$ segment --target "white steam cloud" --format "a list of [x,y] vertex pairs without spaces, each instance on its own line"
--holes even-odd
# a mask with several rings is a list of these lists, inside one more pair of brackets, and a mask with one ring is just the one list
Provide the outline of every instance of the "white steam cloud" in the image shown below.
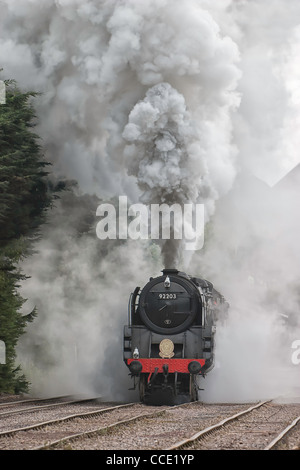
[[[123,134],[124,139],[130,144],[125,149],[124,155],[128,162],[128,173],[137,177],[137,183],[142,192],[141,199],[145,204],[166,203],[170,206],[175,203],[182,205],[186,203],[205,204],[208,218],[212,213],[215,201],[220,195],[219,193],[231,187],[234,171],[231,145],[224,146],[224,151],[217,155],[213,155],[215,148],[215,142],[210,140],[213,136],[206,139],[201,136],[201,125],[197,126],[187,110],[184,97],[167,83],[161,83],[149,89],[144,100],[135,105],[129,116],[129,122],[125,127]],[[182,251],[185,246],[176,240],[171,243],[167,239],[162,250],[165,267],[178,266],[182,259]],[[226,166],[227,173],[223,179],[215,172],[211,174],[209,170],[209,158],[214,158],[214,165],[220,172]],[[213,133],[215,139],[218,132],[216,129]]]
[[[231,312],[226,324],[219,325],[217,339],[217,367],[207,380],[206,399],[241,399],[276,393],[282,381],[266,383],[267,371],[274,377],[287,370],[285,381],[287,388],[295,384],[295,367],[290,369],[287,349],[290,339],[288,327],[282,323],[280,314],[297,309],[298,247],[291,233],[299,233],[285,210],[287,204],[297,214],[295,198],[272,193],[248,177],[253,174],[270,183],[276,182],[298,163],[299,133],[295,131],[299,118],[297,51],[299,47],[299,0],[282,1],[182,0],[87,0],[0,0],[0,62],[3,78],[15,78],[21,87],[43,92],[36,102],[39,118],[38,131],[44,144],[46,158],[52,162],[55,179],[75,180],[51,213],[35,255],[27,260],[23,268],[31,278],[23,286],[24,295],[38,307],[39,315],[20,344],[20,356],[31,376],[33,393],[56,393],[87,390],[119,398],[128,387],[127,370],[122,371],[122,325],[127,322],[127,297],[134,286],[143,284],[162,269],[171,252],[174,264],[180,257],[176,246],[162,252],[157,245],[139,241],[97,240],[95,215],[98,202],[127,195],[131,202],[205,203],[207,226],[204,249],[194,254],[191,264],[183,252],[179,268],[211,280],[230,302]],[[288,291],[289,305],[283,302]],[[270,303],[267,295],[275,291]],[[270,372],[275,361],[275,373]]]

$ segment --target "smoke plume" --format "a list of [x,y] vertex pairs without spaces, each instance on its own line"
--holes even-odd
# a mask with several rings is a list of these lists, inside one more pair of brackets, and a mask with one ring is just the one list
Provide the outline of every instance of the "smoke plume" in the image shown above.
[[[124,130],[123,137],[129,143],[124,152],[127,162],[128,172],[136,177],[138,186],[142,192],[140,200],[146,204],[165,203],[169,206],[173,204],[204,204],[209,214],[213,211],[214,203],[219,196],[219,188],[213,184],[208,167],[208,159],[213,158],[203,139],[187,109],[184,97],[167,83],[161,83],[149,89],[144,100],[137,103],[129,115],[129,121]],[[182,259],[181,255],[184,245],[173,237],[165,241],[162,251],[165,266],[178,266]],[[232,157],[229,146],[226,165],[233,172]],[[231,185],[232,173],[227,184]],[[173,227],[174,231],[178,227]]]
[[[0,0],[0,62],[3,78],[15,78],[23,89],[33,89],[43,94],[35,101],[39,119],[38,127],[47,160],[52,162],[53,179],[69,181],[69,187],[51,212],[35,254],[24,263],[23,270],[32,277],[23,284],[23,295],[38,308],[39,315],[20,344],[20,356],[31,378],[33,394],[85,391],[120,397],[129,384],[122,366],[122,326],[127,320],[127,302],[130,291],[137,285],[141,286],[167,264],[211,280],[230,302],[231,312],[227,322],[218,326],[216,356],[218,362],[208,381],[207,399],[232,399],[255,398],[258,393],[272,393],[265,386],[264,373],[276,364],[274,376],[282,369],[282,344],[289,344],[290,336],[281,320],[284,295],[296,290],[298,248],[288,230],[281,231],[286,204],[297,212],[295,200],[265,191],[248,176],[253,175],[273,184],[298,163],[298,133],[294,131],[299,115],[297,56],[299,31],[299,1],[290,0],[288,10],[283,0],[262,1],[154,0],[90,0],[83,2],[76,0]],[[163,245],[144,240],[99,240],[96,236],[96,208],[103,201],[115,202],[119,195],[126,195],[131,202],[179,204],[205,203],[206,227],[204,248],[189,258],[180,240],[164,241]],[[298,303],[294,292],[290,297],[289,312]],[[293,218],[288,217],[284,225],[289,228]],[[274,291],[272,303],[267,301],[269,293]],[[285,382],[295,377],[295,367]]]

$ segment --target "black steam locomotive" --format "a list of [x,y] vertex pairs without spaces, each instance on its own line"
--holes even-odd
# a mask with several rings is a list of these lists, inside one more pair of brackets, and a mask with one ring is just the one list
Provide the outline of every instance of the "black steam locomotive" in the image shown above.
[[141,401],[148,404],[173,404],[198,400],[198,387],[196,378],[200,375],[204,376],[214,366],[214,334],[216,330],[215,322],[220,315],[224,315],[228,309],[228,305],[223,296],[215,290],[211,282],[185,274],[174,269],[164,269],[162,276],[150,279],[143,289],[137,287],[130,297],[128,309],[128,324],[124,329],[124,360],[134,380],[134,390],[138,384]]

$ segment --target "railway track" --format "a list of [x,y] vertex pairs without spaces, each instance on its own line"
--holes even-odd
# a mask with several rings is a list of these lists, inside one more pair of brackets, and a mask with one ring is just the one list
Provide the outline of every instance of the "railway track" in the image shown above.
[[[50,404],[42,406],[30,407],[20,410],[6,411],[1,418],[0,425],[0,449],[11,448],[27,448],[27,438],[29,435],[28,444],[30,449],[32,446],[32,441],[40,440],[39,435],[43,438],[41,431],[46,428],[53,429],[57,427],[68,429],[68,422],[75,422],[79,419],[91,419],[99,416],[99,415],[123,408],[132,407],[134,403],[114,405],[107,403],[99,404],[94,399],[86,400],[79,400]],[[45,420],[45,417],[52,418]],[[62,428],[59,432],[63,432]]]
[[[284,429],[266,446],[264,450],[273,450],[277,448],[282,444],[285,445],[285,441],[289,434],[293,431],[300,421],[300,416],[296,418]],[[298,440],[297,438],[298,443],[291,448],[294,450],[300,450],[300,436]]]
[[[300,404],[296,405],[291,409],[279,404],[272,404],[272,400],[263,401],[202,430],[190,437],[174,444],[167,450],[199,450],[215,448],[222,449],[251,449],[270,450],[279,448],[283,440],[287,438],[288,434],[300,423]],[[265,407],[269,413],[264,412],[261,417],[257,414],[253,420],[252,414],[260,409]],[[300,449],[300,428],[298,434],[295,440],[296,444],[291,448],[296,449]],[[265,442],[269,440],[271,436],[275,436],[266,446]],[[296,418],[292,418],[297,411],[299,414]],[[252,434],[252,439],[248,437]]]
[[[168,450],[233,449],[277,449],[284,441],[286,448],[296,448],[300,443],[300,403],[285,405],[267,401],[254,404],[204,404],[198,402],[170,407],[151,407],[136,403],[119,404],[105,403],[97,403],[92,401],[78,402],[71,401],[65,407],[48,403],[30,404],[31,409],[9,412],[7,407],[0,420],[0,449],[78,449],[127,450]],[[27,422],[31,416],[34,422],[23,426],[22,421],[25,416]],[[40,420],[41,416],[49,416],[54,413],[55,418]],[[290,442],[286,441],[293,432],[296,437]]]
[[[87,404],[84,405],[84,410],[79,412],[66,415],[65,406],[64,409],[64,416],[53,419],[41,421],[39,417],[39,413],[48,413],[53,410],[50,405],[46,410],[38,405],[34,411],[28,409],[27,413],[21,412],[20,414],[14,413],[13,417],[18,420],[11,422],[12,414],[8,414],[1,419],[0,426],[2,428],[0,432],[0,449],[32,449],[61,448],[72,445],[80,445],[84,440],[88,445],[96,438],[96,446],[107,447],[105,443],[99,443],[99,436],[105,437],[108,436],[110,441],[112,435],[128,431],[130,435],[125,439],[121,437],[122,443],[125,447],[128,439],[132,443],[132,435],[131,433],[133,424],[142,423],[147,427],[148,423],[155,422],[161,417],[171,411],[169,407],[150,407],[137,403],[120,404],[111,406],[106,403],[104,403],[91,411],[86,410]],[[20,422],[25,415],[26,417],[26,423],[31,415],[35,422],[29,425],[20,426]],[[172,407],[172,412],[181,407],[191,407],[194,405],[180,405],[177,407]],[[58,409],[56,406],[54,414],[58,415]],[[18,426],[13,425],[17,422]]]
[[72,398],[72,400],[70,396],[64,396],[60,397],[36,399],[30,399],[14,401],[5,403],[6,402],[0,403],[0,419],[4,416],[15,414],[19,414],[32,411],[42,410],[48,408],[60,407],[80,403],[85,403],[92,402],[98,400],[98,398]]
[[17,398],[17,397],[12,399],[8,397],[7,398],[4,396],[0,396],[0,409],[2,409],[6,407],[22,404],[35,403],[48,402],[52,401],[55,402],[72,398],[73,397],[74,399],[74,396],[68,395],[62,395],[60,396],[44,398]]

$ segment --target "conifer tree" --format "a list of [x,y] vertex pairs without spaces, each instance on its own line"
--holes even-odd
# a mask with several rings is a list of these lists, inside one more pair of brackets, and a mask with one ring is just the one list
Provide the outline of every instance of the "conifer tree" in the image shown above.
[[14,80],[5,81],[6,89],[6,104],[0,104],[0,341],[5,344],[6,356],[5,364],[0,364],[0,392],[16,393],[26,391],[28,384],[19,367],[15,365],[16,353],[16,347],[19,337],[24,333],[27,322],[32,320],[36,312],[26,316],[22,316],[20,309],[24,301],[18,291],[20,281],[26,278],[17,267],[17,263],[29,253],[30,242],[37,233],[38,227],[44,220],[46,210],[51,204],[51,193],[48,189],[46,166],[41,150],[38,137],[33,131],[36,121],[35,111],[32,102],[37,93],[33,92],[21,93]]

